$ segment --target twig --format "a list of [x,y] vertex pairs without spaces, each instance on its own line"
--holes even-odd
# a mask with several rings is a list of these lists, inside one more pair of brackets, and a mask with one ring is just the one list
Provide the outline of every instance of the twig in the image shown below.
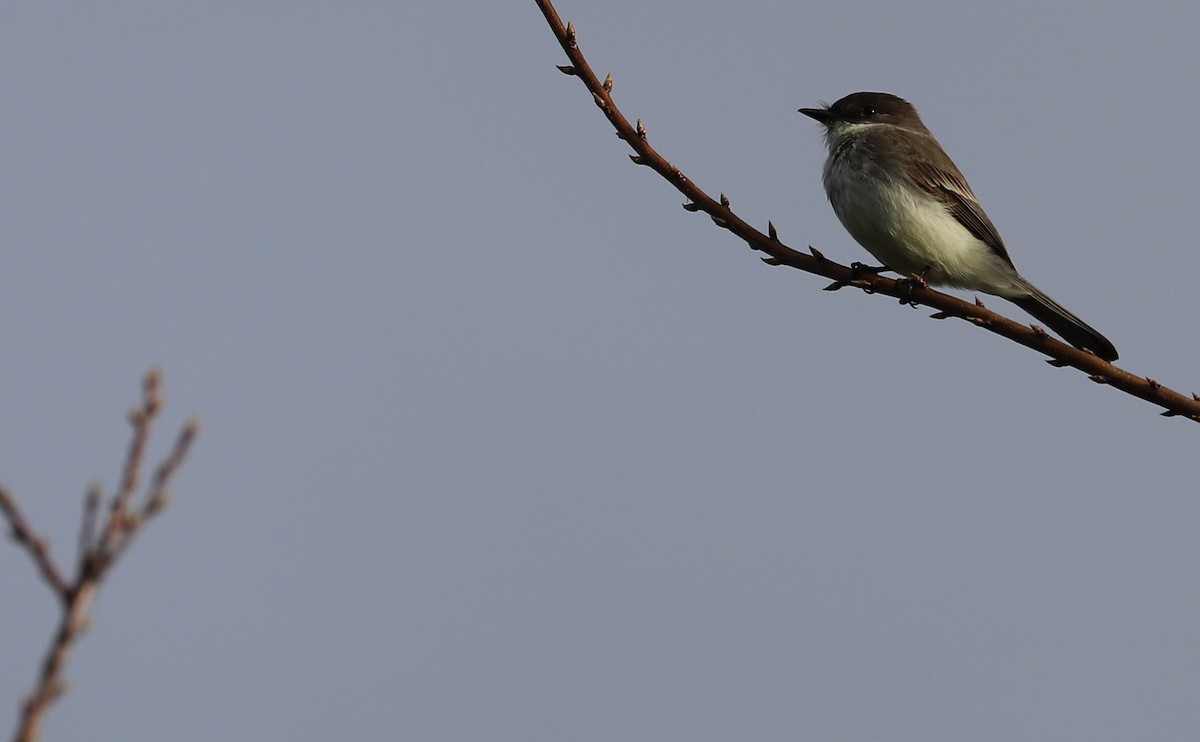
[[784,265],[832,279],[826,290],[854,287],[866,292],[894,297],[904,304],[928,306],[937,310],[933,319],[957,317],[1051,357],[1048,363],[1057,367],[1073,367],[1087,374],[1092,381],[1110,386],[1164,408],[1163,416],[1181,416],[1200,423],[1200,394],[1188,396],[1163,386],[1153,378],[1134,375],[1086,351],[1075,348],[1051,336],[1042,327],[1016,322],[986,308],[978,299],[973,304],[953,296],[828,260],[812,246],[807,253],[798,251],[779,241],[773,224],[769,224],[765,235],[734,214],[724,193],[716,200],[698,187],[675,166],[649,145],[645,126],[641,120],[632,125],[612,100],[613,81],[610,74],[601,82],[578,47],[574,24],[564,25],[550,0],[535,0],[571,63],[557,68],[565,74],[578,77],[584,84],[621,139],[628,143],[637,154],[629,155],[633,163],[651,168],[687,197],[686,210],[706,212],[716,225],[733,233],[752,248],[769,256],[761,259],[770,265]]
[[142,404],[129,415],[134,434],[122,470],[120,484],[110,503],[108,517],[98,532],[98,517],[103,495],[99,486],[90,487],[85,497],[80,537],[77,573],[69,584],[55,563],[44,540],[35,536],[10,493],[0,487],[0,509],[8,522],[15,541],[29,553],[42,575],[62,602],[62,616],[43,661],[36,686],[21,704],[21,716],[13,738],[15,742],[31,742],[38,738],[43,719],[50,706],[66,690],[65,667],[74,646],[90,624],[89,609],[102,581],[146,521],[162,510],[167,501],[167,486],[182,464],[199,430],[199,422],[193,418],[185,424],[170,454],[157,468],[144,500],[137,507],[131,503],[139,482],[152,422],[162,408],[161,373],[153,369],[144,379]]
[[0,485],[0,508],[9,524],[12,538],[27,551],[41,575],[58,597],[64,600],[68,597],[69,587],[50,554],[49,546],[45,539],[35,535],[11,494]]

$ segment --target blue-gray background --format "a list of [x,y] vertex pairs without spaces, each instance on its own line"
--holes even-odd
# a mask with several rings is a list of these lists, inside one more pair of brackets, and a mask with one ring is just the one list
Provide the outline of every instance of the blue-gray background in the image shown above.
[[[202,413],[206,427],[166,514],[146,531],[107,584],[69,672],[74,687],[52,713],[45,739],[729,740],[1179,740],[1200,738],[1200,504],[1196,428],[959,321],[936,322],[881,297],[819,291],[824,280],[764,264],[649,171],[635,167],[579,82],[553,69],[566,60],[533,3],[118,2],[6,3],[0,34],[1,417],[0,475],[64,559],[72,552],[84,485],[114,480],[140,375],[160,363],[169,401],[155,456],[189,412]],[[709,192],[725,191],[744,218],[844,262],[865,257],[838,226],[819,187],[820,131],[794,109],[867,88],[911,98],[975,186],[1023,273],[1114,339],[1125,367],[1186,391],[1200,386],[1200,250],[1196,3],[813,3],[560,0],[599,74],[614,73],[618,105],[647,122],[652,143]],[[57,618],[53,601],[17,548],[0,549],[0,720],[12,720]]]

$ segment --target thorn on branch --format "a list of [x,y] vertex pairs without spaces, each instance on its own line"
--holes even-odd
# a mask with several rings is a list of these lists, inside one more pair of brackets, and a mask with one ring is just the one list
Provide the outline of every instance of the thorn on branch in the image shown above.
[[593,93],[594,103],[600,108],[606,112],[608,111],[607,103],[605,101],[599,94]]
[[761,260],[765,263],[772,266],[778,266],[783,264],[781,260],[773,257],[762,257]]
[[639,118],[636,123],[636,132],[639,138],[643,140],[647,139],[647,133],[646,128],[642,120]]
[[1108,377],[1098,374],[1094,375],[1089,375],[1089,379],[1096,383],[1101,384],[1108,384]]
[[826,257],[818,250],[815,247],[809,246],[810,253],[814,256],[813,257],[821,261],[826,261]]
[[719,227],[724,228],[728,228],[728,222],[724,219],[714,216],[710,216],[713,222]]
[[699,205],[693,202],[687,202],[682,205],[685,210],[691,212],[698,212],[700,209]]
[[719,200],[722,206],[728,208],[730,205],[730,201],[726,195],[722,191],[719,195]]
[[603,89],[607,92],[611,92],[613,85],[613,79],[611,73],[608,73],[602,85]]
[[1040,339],[1046,339],[1050,336],[1045,329],[1041,326],[1036,324],[1031,324],[1030,327],[1036,336]]
[[574,66],[570,65],[556,65],[557,69],[564,74],[570,76],[575,76],[577,72]]
[[978,296],[975,296],[974,301],[977,307],[981,308],[986,309],[985,305]]
[[640,165],[644,165],[646,164],[644,160],[645,159],[638,155],[632,155],[632,154],[628,156],[635,164]]
[[940,311],[930,315],[930,318],[938,320],[942,320],[953,317],[954,315],[948,312],[944,311]]
[[1069,364],[1061,360],[1057,359],[1047,359],[1046,362],[1050,365],[1054,367],[1059,368],[1067,367]]
[[837,291],[849,285],[848,283],[841,281],[835,281],[822,289],[825,291]]
[[566,32],[568,42],[571,48],[576,48],[577,44],[576,36],[576,32],[572,21],[568,21]]
[[1144,377],[1147,384],[1154,392],[1158,392],[1161,388],[1161,384],[1151,377]]
[[768,224],[768,235],[769,239],[773,241],[778,242],[778,237],[775,225],[769,219]]

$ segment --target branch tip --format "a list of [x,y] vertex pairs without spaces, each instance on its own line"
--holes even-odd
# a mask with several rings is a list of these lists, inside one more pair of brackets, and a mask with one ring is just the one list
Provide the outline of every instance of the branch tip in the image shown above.
[[97,541],[97,525],[100,508],[103,496],[102,486],[98,483],[93,483],[87,490],[84,500],[84,511],[80,529],[77,559],[81,567]]
[[181,437],[186,437],[186,443],[190,445],[192,439],[198,435],[202,427],[202,420],[199,416],[193,415],[187,419],[181,433]]

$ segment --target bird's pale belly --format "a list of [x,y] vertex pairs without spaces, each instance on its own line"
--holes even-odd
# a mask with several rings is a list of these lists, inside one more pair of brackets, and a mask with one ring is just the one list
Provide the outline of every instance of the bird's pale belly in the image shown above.
[[830,168],[825,177],[826,189],[835,213],[851,236],[887,267],[906,276],[922,275],[930,284],[972,289],[1000,295],[1025,293],[1014,285],[1015,271],[955,218],[944,205],[925,192],[897,180],[879,176],[863,177],[853,168],[843,165]]

